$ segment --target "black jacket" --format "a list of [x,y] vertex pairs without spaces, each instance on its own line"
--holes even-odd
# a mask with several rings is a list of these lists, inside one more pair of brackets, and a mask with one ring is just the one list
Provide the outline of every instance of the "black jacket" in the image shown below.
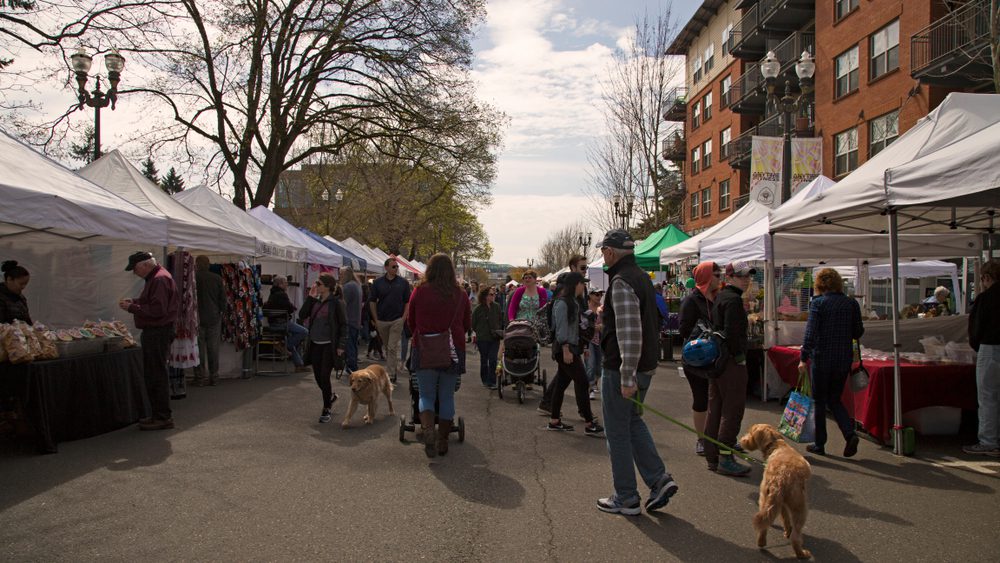
[[682,299],[680,306],[679,328],[678,331],[683,343],[689,340],[698,320],[703,320],[710,325],[711,323],[710,304],[706,297],[697,289],[693,289],[689,294]]
[[742,290],[728,284],[719,293],[714,303],[712,311],[713,329],[724,331],[729,351],[733,357],[745,356],[748,343],[748,316],[743,304]]
[[10,323],[17,319],[33,325],[29,312],[27,301],[24,295],[19,295],[14,293],[8,289],[5,283],[0,282],[0,323]]
[[605,297],[603,315],[603,332],[601,338],[601,345],[604,356],[603,367],[614,370],[620,370],[622,362],[616,329],[613,299],[615,277],[619,278],[631,287],[638,298],[640,310],[642,349],[637,368],[640,372],[651,372],[657,368],[659,356],[659,336],[660,316],[655,299],[655,291],[648,275],[637,266],[634,256],[628,254],[608,270],[607,274],[610,281],[608,291]]
[[291,319],[296,309],[291,302],[286,290],[276,286],[272,286],[268,299],[264,305],[264,310],[284,311],[288,312],[287,316],[276,316],[267,318],[271,324],[284,322]]
[[981,344],[994,345],[1000,345],[1000,324],[998,320],[1000,316],[1000,285],[995,281],[992,286],[978,295],[971,306],[969,317],[969,338],[970,346],[978,352]]

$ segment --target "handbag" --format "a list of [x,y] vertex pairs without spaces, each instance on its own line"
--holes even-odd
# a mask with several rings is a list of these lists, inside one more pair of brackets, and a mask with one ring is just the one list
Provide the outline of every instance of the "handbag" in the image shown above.
[[792,392],[786,405],[778,428],[780,433],[791,440],[800,443],[810,443],[815,441],[815,409],[814,402],[811,396],[811,385],[810,378],[805,374],[801,374],[799,380],[798,387]]
[[861,356],[861,348],[859,340],[855,340],[854,343],[855,356],[858,362],[858,366],[850,371],[850,382],[851,390],[856,393],[864,390],[869,385],[870,377],[869,373],[863,364],[863,360]]
[[451,327],[461,304],[459,301],[445,331],[438,333],[416,334],[416,344],[419,351],[418,358],[418,369],[434,369],[439,370],[449,368],[452,364],[452,350],[454,346],[451,331]]
[[691,365],[682,358],[682,364],[685,374],[691,374],[706,379],[716,379],[722,375],[730,358],[725,332],[715,330],[703,319],[699,318],[688,342],[700,339],[710,339],[714,344],[719,354],[712,363],[704,366]]

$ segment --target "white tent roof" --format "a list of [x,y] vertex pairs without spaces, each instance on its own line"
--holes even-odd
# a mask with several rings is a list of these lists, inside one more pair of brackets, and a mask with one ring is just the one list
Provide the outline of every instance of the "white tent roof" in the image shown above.
[[347,238],[344,242],[350,243],[358,245],[368,251],[372,256],[376,258],[379,264],[384,264],[385,260],[389,258],[388,254],[381,250],[375,247],[371,247],[359,242],[352,238]]
[[687,259],[698,258],[701,249],[708,240],[718,240],[739,232],[747,228],[761,218],[766,216],[771,209],[752,200],[715,225],[677,244],[662,250],[660,254],[660,263],[664,265]]
[[232,231],[212,222],[177,202],[130,164],[117,149],[80,169],[79,174],[151,213],[168,221],[169,246],[242,255],[253,255],[255,251],[255,239],[251,236]]
[[3,195],[3,204],[0,208],[0,238],[43,233],[80,240],[100,236],[126,241],[146,243],[161,246],[168,244],[167,221],[142,209],[71,171],[10,136],[6,132],[0,131],[0,189]]
[[276,230],[306,249],[306,262],[316,264],[338,267],[343,266],[343,257],[304,234],[295,227],[268,209],[262,206],[258,206],[248,210],[247,214]]
[[365,259],[367,264],[367,271],[376,274],[383,274],[385,270],[383,264],[385,258],[380,258],[367,247],[350,238],[340,241],[328,236],[323,237],[336,243],[360,257]]
[[953,221],[959,229],[971,227],[986,228],[988,219],[984,208],[995,207],[1000,198],[1000,153],[1000,95],[951,93],[939,106],[891,144],[838,183],[835,189],[791,205],[784,205],[772,213],[771,227],[772,231],[805,230],[812,232],[885,232],[888,220],[881,213],[891,207],[909,207],[899,212],[899,232],[945,232]]
[[171,196],[177,201],[194,211],[213,220],[228,229],[252,236],[256,239],[256,255],[291,262],[305,262],[305,248],[296,241],[275,230],[241,210],[222,196],[206,186],[202,185],[187,189]]
[[551,282],[557,279],[560,274],[564,273],[569,271],[569,267],[567,266],[557,271],[552,272],[542,278],[543,281],[547,281]]
[[[900,278],[945,277],[952,277],[957,280],[957,265],[949,262],[932,260],[928,261],[900,262],[899,267]],[[869,265],[868,278],[873,279],[891,279],[891,265],[887,263]],[[853,265],[824,265],[815,267],[812,272],[817,273],[821,268],[833,267],[844,277],[857,278],[857,267]]]

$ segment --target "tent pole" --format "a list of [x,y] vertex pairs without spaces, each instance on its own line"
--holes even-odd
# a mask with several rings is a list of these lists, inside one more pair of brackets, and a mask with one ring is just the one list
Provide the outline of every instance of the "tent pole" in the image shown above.
[[960,315],[966,313],[966,296],[968,288],[968,270],[969,264],[968,257],[963,257],[962,262],[962,271],[960,279],[960,287],[956,295],[956,307]]
[[[775,289],[774,240],[774,234],[769,232],[771,252],[766,253],[764,273],[764,296],[765,340],[764,345],[765,349],[778,345],[777,332]],[[767,390],[767,364],[771,361],[765,353],[765,363],[761,381],[761,401],[766,402],[768,397]]]
[[893,343],[893,378],[894,390],[893,394],[894,420],[892,431],[893,441],[893,450],[896,455],[903,455],[904,451],[902,441],[903,436],[902,417],[901,393],[900,356],[900,325],[899,316],[900,302],[898,240],[898,220],[896,210],[892,208],[889,212],[889,228],[891,271],[891,288]]

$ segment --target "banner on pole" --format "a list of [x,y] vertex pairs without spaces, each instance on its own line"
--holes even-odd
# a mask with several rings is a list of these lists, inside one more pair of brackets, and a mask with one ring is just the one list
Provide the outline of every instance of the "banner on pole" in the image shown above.
[[822,173],[822,138],[796,138],[792,138],[792,166],[791,195],[796,194],[800,189],[808,184]]
[[783,139],[779,137],[772,137],[752,136],[752,143],[750,186],[750,200],[775,209],[780,202],[781,190]]

